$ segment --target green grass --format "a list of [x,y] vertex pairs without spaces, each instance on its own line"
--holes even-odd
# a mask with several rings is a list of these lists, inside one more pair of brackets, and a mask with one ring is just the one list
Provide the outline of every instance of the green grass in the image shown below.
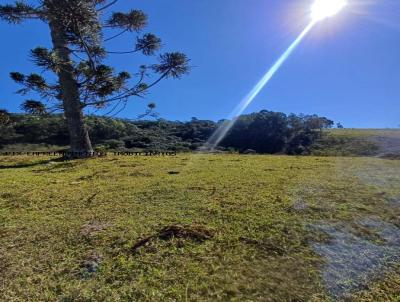
[[[0,157],[0,301],[335,301],[328,295],[322,274],[326,260],[312,248],[312,243],[329,243],[329,235],[310,227],[317,224],[335,225],[377,244],[383,244],[358,224],[360,220],[371,217],[400,227],[400,209],[395,202],[400,198],[400,161],[366,158],[211,155],[181,155],[174,157],[111,157],[71,162],[49,162],[48,158],[18,157]],[[351,292],[348,301],[399,301],[400,267],[394,265],[362,289]],[[190,234],[160,239],[159,232],[165,226],[181,225]],[[208,231],[213,236],[200,240],[190,235],[191,229]],[[146,245],[133,249],[138,240],[153,236]]]

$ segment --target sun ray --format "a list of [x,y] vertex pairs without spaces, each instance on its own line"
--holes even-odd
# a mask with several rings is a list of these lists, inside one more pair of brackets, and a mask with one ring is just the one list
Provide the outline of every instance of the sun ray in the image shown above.
[[213,134],[207,142],[206,147],[207,148],[215,149],[227,134],[232,127],[235,123],[237,118],[242,114],[253,101],[260,92],[276,73],[283,64],[289,57],[295,49],[317,22],[314,19],[303,31],[289,47],[274,64],[254,87],[250,92],[237,106],[232,112],[229,116],[227,121],[222,124]]
[[227,121],[226,121],[220,125],[203,147],[204,150],[214,150],[226,136],[230,130],[235,124],[238,118],[248,107],[254,100],[264,87],[268,83],[289,57],[304,38],[319,21],[332,16],[336,14],[347,5],[347,0],[315,0],[312,9],[311,17],[312,19],[309,24],[289,47],[280,57],[253,88],[249,93],[236,107],[228,117]]

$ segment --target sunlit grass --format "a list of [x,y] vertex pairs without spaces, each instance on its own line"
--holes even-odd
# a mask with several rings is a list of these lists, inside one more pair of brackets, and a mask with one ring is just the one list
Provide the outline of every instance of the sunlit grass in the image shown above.
[[[267,156],[211,155],[180,155],[175,157],[112,157],[82,161],[60,162],[47,162],[47,158],[0,157],[0,233],[0,300],[7,301],[331,301],[322,278],[322,271],[325,260],[312,249],[311,242],[329,242],[329,236],[309,227],[316,224],[341,225],[361,237],[376,242],[376,238],[356,227],[358,222],[364,218],[373,217],[400,227],[400,209],[397,205],[400,195],[400,161],[363,158],[334,158]],[[362,292],[354,291],[354,301],[397,301],[400,270],[392,268]],[[163,227],[172,225],[199,226],[212,232],[212,238],[202,241],[186,238],[159,239],[156,235]],[[148,244],[135,250],[131,249],[139,240],[152,235],[156,236]]]

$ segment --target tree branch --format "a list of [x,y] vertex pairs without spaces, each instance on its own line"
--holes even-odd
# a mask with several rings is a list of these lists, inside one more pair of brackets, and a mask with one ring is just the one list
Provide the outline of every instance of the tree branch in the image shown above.
[[0,18],[7,22],[16,24],[19,23],[25,19],[40,19],[44,17],[43,13],[40,9],[26,4],[21,2],[17,2],[13,5],[0,5]]
[[120,104],[122,101],[121,99],[120,101],[118,101],[114,107],[108,112],[103,115],[104,116],[106,116],[110,114],[115,110],[116,110],[116,109]]
[[104,40],[104,42],[110,41],[111,40],[120,36],[128,31],[128,29],[126,29],[121,32],[111,37]]
[[138,88],[136,87],[130,89],[126,92],[110,99],[102,101],[98,101],[87,103],[82,106],[83,108],[86,107],[101,104],[106,104],[111,102],[118,101],[122,99],[131,97],[132,96],[141,96],[139,95],[157,84],[166,77],[167,77],[169,71],[167,71],[155,81],[152,84],[148,85],[144,88],[136,90]]
[[102,7],[97,10],[99,12],[104,10],[112,6],[118,2],[120,0],[115,0],[106,5]]
[[114,117],[125,109],[127,105],[127,100],[126,102],[125,100],[124,105],[121,109],[111,116],[112,117]]
[[137,52],[141,50],[142,49],[135,49],[137,50],[127,51],[119,51],[121,52],[113,51],[106,51],[106,53],[111,54],[129,54]]

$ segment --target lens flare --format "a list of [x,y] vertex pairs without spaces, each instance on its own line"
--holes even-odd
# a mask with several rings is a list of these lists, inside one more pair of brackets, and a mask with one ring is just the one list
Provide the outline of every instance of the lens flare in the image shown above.
[[314,26],[315,24],[324,19],[335,15],[347,5],[347,0],[315,0],[315,1],[312,7],[312,20],[308,26],[303,31],[289,47],[274,64],[254,87],[250,92],[238,105],[229,116],[227,120],[218,127],[207,142],[201,149],[204,150],[214,150],[226,136],[230,130],[235,124],[238,118],[254,100],[259,93],[272,78],[308,33]]
[[288,58],[303,39],[316,23],[316,21],[312,21],[303,31],[289,47],[274,64],[254,87],[250,92],[237,106],[232,112],[229,116],[227,121],[220,125],[218,129],[212,135],[204,147],[204,149],[215,149],[224,138],[235,123],[237,118],[241,115],[265,86],[272,78],[279,69]]
[[316,0],[313,5],[312,8],[312,19],[316,21],[319,21],[324,19],[335,15],[339,12],[347,5],[347,1],[345,0]]

